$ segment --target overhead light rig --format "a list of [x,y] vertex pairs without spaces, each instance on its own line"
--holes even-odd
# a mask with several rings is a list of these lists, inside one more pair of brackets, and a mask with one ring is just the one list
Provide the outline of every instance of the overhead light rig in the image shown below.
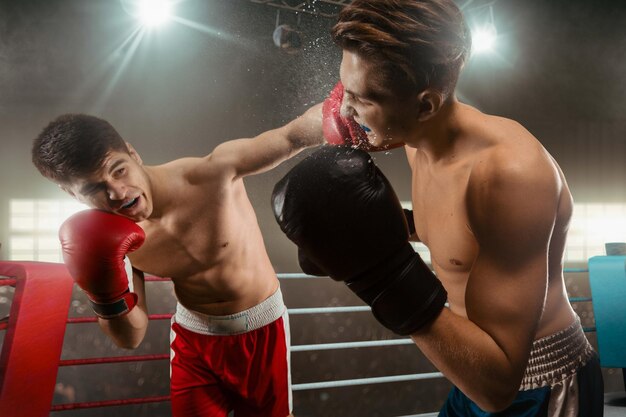
[[326,18],[335,18],[341,9],[352,2],[352,0],[278,0],[248,0],[254,3],[261,4],[273,7],[279,9],[287,10],[296,13],[303,13]]

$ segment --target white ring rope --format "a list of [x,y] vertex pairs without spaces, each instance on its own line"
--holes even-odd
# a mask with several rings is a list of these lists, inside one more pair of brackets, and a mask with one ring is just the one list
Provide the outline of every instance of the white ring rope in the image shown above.
[[309,275],[302,273],[278,273],[277,276],[280,279],[300,279],[321,278],[329,278],[326,276],[317,276]]
[[369,347],[387,346],[408,345],[414,345],[413,341],[410,339],[391,339],[387,340],[376,340],[366,341],[344,342],[317,344],[299,345],[291,346],[290,351],[295,352],[339,349]]
[[431,373],[412,374],[377,377],[354,379],[317,382],[310,383],[292,384],[292,391],[342,387],[382,383],[399,382],[430,379],[443,378],[443,374],[439,372],[433,372]]
[[303,308],[294,308],[288,309],[289,315],[310,314],[338,313],[341,312],[362,312],[371,311],[371,308],[368,306],[338,306],[336,307],[325,307]]

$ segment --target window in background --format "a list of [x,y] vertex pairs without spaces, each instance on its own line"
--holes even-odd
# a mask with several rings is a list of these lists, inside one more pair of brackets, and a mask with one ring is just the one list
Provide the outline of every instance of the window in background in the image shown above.
[[585,262],[591,257],[605,254],[605,243],[612,242],[626,242],[626,203],[580,203],[574,205],[574,212],[569,232],[565,258],[565,262]]
[[62,262],[58,232],[60,226],[65,219],[76,212],[86,208],[84,205],[74,200],[32,199],[14,199],[10,201],[9,246],[9,259],[24,261]]

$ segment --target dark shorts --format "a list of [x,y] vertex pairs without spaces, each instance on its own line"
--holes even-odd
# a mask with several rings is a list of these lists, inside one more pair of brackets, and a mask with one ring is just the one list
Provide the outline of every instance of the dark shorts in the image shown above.
[[275,294],[251,309],[229,316],[210,316],[191,311],[179,304],[172,320],[171,337],[171,392],[172,412],[174,417],[226,417],[232,409],[236,416],[253,417],[286,417],[292,409],[289,359],[289,320],[279,289]]
[[457,388],[453,387],[444,406],[439,413],[439,417],[561,417],[602,417],[604,404],[603,381],[597,354],[593,351],[586,338],[578,319],[576,322],[566,329],[534,342],[528,366],[519,393],[511,405],[504,411],[493,413],[483,411]]

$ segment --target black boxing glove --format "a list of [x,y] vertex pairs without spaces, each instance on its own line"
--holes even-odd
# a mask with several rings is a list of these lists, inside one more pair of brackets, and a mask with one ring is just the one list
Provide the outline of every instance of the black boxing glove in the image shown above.
[[304,273],[308,275],[319,276],[328,276],[328,274],[322,269],[308,258],[301,248],[298,247],[298,261],[301,269]]
[[414,223],[413,211],[408,209],[403,209],[404,214],[406,219],[409,233],[409,237],[410,236],[416,233],[415,222]]
[[322,147],[295,166],[275,186],[272,195],[272,208],[282,231],[298,246],[302,256],[333,279],[345,282],[350,289],[371,307],[374,315],[380,323],[400,335],[410,335],[435,319],[444,307],[447,294],[441,283],[413,249],[408,240],[408,226],[398,198],[388,181],[366,152],[348,147]]

